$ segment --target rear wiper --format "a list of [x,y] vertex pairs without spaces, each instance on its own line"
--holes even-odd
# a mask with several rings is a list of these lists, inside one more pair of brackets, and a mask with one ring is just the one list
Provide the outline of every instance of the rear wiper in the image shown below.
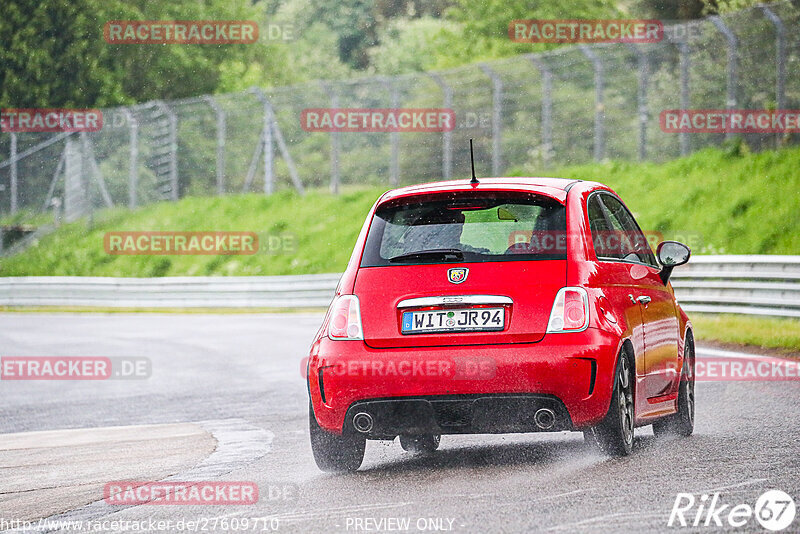
[[440,256],[444,259],[448,259],[463,260],[464,255],[462,250],[453,248],[444,248],[442,249],[436,249],[417,251],[401,254],[388,259],[389,262],[400,262],[417,259],[420,259],[431,256]]

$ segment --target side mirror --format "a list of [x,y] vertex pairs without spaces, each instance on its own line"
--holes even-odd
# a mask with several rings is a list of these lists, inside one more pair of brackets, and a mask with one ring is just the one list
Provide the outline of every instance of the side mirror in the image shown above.
[[681,243],[674,241],[664,241],[658,245],[656,253],[659,262],[662,266],[659,276],[664,284],[666,285],[674,267],[688,263],[691,253],[689,247]]

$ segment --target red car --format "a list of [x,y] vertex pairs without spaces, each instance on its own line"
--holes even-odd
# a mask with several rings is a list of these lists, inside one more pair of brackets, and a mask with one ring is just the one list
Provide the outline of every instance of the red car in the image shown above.
[[656,255],[628,209],[611,189],[597,182],[548,178],[494,178],[473,182],[462,180],[411,186],[384,193],[369,213],[337,292],[311,348],[307,366],[311,444],[317,465],[324,471],[354,471],[362,464],[366,439],[391,440],[399,436],[403,449],[420,452],[437,449],[441,435],[581,430],[587,440],[609,455],[627,455],[632,451],[634,427],[653,424],[654,433],[692,434],[694,414],[694,347],[691,323],[676,301],[669,279],[673,267],[688,262],[690,252],[687,246],[670,240],[659,244]]

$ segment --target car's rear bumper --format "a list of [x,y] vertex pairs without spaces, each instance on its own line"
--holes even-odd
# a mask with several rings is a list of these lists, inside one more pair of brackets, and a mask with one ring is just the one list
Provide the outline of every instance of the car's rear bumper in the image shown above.
[[309,391],[315,415],[321,427],[336,433],[353,429],[353,417],[360,412],[370,413],[374,424],[367,437],[391,437],[403,432],[460,433],[519,432],[541,430],[531,416],[540,408],[552,409],[557,421],[549,430],[577,429],[596,424],[605,416],[609,407],[613,374],[621,340],[610,333],[590,328],[583,332],[546,335],[539,343],[386,349],[372,349],[360,341],[334,341],[324,338],[313,349],[308,362]]

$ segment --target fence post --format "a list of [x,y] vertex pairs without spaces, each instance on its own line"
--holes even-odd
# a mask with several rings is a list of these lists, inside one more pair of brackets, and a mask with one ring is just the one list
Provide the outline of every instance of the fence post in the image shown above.
[[249,90],[261,103],[263,107],[263,115],[262,138],[258,141],[263,144],[264,176],[264,192],[267,196],[274,192],[274,150],[273,135],[274,113],[271,104],[262,90],[258,87],[254,87]]
[[[390,184],[396,187],[399,183],[399,134],[396,130],[390,133]],[[395,111],[399,106],[399,94],[391,78],[385,77],[381,77],[379,80],[387,89],[391,97],[391,106]]]
[[589,47],[585,45],[579,45],[579,48],[584,55],[593,65],[594,74],[595,96],[594,138],[594,157],[595,161],[603,160],[605,153],[604,106],[604,70],[602,62],[598,55]]
[[530,53],[527,57],[538,70],[542,78],[542,93],[541,124],[542,132],[541,136],[542,146],[542,159],[544,167],[549,167],[553,153],[552,128],[552,89],[553,75],[552,71],[546,63],[537,55]]
[[[263,129],[264,143],[265,183],[265,193],[269,194],[274,191],[274,180],[273,163],[274,159],[273,144],[273,135],[283,158],[293,184],[300,195],[304,195],[304,188],[300,179],[298,172],[276,120],[273,108],[265,93],[259,87],[252,87],[249,92],[253,93],[264,106],[264,125]],[[251,176],[249,171],[246,186],[249,186]],[[258,149],[254,158],[254,164],[257,157]]]
[[[667,36],[669,40],[674,43],[679,53],[680,87],[680,106],[683,111],[689,109],[690,103],[690,87],[689,82],[690,68],[690,48],[688,42],[688,36],[683,41],[683,38]],[[689,132],[682,132],[679,134],[680,148],[680,155],[685,156],[689,154],[691,150]]]
[[648,117],[647,92],[649,73],[649,63],[647,54],[639,48],[636,44],[628,43],[628,47],[633,51],[637,58],[638,72],[638,93],[637,97],[638,103],[639,135],[638,150],[638,157],[640,161],[646,160],[647,154],[647,133]]
[[[776,35],[776,109],[783,109],[785,98],[785,79],[786,75],[785,66],[785,26],[779,16],[766,6],[759,6],[762,11],[775,27]],[[776,133],[776,145],[780,140],[780,133]]]
[[[738,40],[731,30],[727,27],[719,16],[713,15],[708,18],[723,35],[726,39],[728,44],[727,51],[727,95],[726,108],[729,110],[735,109],[737,105],[736,91],[737,75],[737,57]],[[726,140],[734,137],[734,133],[729,128],[725,135]]]
[[477,66],[493,81],[492,102],[493,100],[492,127],[492,136],[493,140],[492,155],[492,172],[493,176],[499,176],[502,172],[502,111],[503,85],[501,77],[485,63],[482,63]]
[[204,96],[203,99],[215,113],[216,123],[216,186],[218,195],[223,195],[225,191],[225,148],[226,126],[226,117],[224,111],[211,96]]
[[128,183],[129,209],[135,209],[137,205],[138,171],[138,123],[133,114],[128,108],[122,108],[129,125],[129,178]]
[[[338,194],[340,184],[339,161],[340,146],[339,133],[335,131],[330,132],[331,148],[331,175],[330,190],[332,194]],[[322,89],[328,96],[330,100],[330,104],[332,109],[338,108],[338,98],[331,86],[324,82],[320,82]]]
[[169,127],[169,143],[170,147],[169,152],[169,167],[170,193],[172,202],[179,200],[179,186],[177,162],[177,151],[178,147],[177,136],[177,124],[178,120],[175,112],[162,101],[156,101],[156,104],[163,113],[167,115]]
[[84,131],[79,135],[80,149],[80,170],[79,179],[81,184],[84,201],[84,207],[88,212],[88,223],[89,229],[93,227],[93,208],[90,185],[91,167],[90,169],[88,137]]
[[[450,180],[452,173],[452,130],[447,130],[443,132],[442,166],[443,176],[444,180]],[[431,72],[427,75],[439,86],[443,93],[443,107],[448,110],[452,109],[452,103],[453,93],[452,89],[439,74]]]
[[783,109],[785,98],[785,77],[786,73],[785,69],[786,65],[785,56],[785,26],[779,16],[766,6],[760,6],[760,8],[768,19],[772,22],[776,30],[776,109]]
[[12,132],[10,135],[11,136],[10,157],[10,212],[12,216],[17,212],[18,206],[18,171],[17,148],[17,134]]

